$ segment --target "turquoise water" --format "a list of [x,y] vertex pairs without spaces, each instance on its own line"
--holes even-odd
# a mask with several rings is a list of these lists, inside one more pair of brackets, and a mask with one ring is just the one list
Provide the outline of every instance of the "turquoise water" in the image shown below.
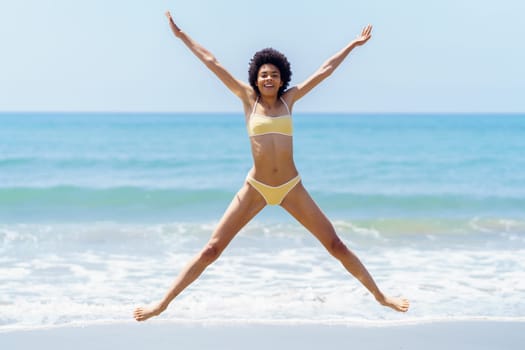
[[[18,115],[1,115],[0,148],[0,219],[10,221],[63,219],[64,211],[76,219],[135,220],[161,219],[171,220],[181,212],[193,218],[196,212],[214,220],[240,186],[251,164],[248,140],[241,115],[58,114]],[[525,203],[525,115],[298,115],[295,119],[295,140],[296,161],[307,188],[336,216],[376,217],[380,215],[412,217],[458,216],[470,217],[484,215],[523,218]],[[193,207],[192,203],[205,206],[206,211]]]
[[[326,320],[462,317],[525,317],[525,146],[525,115],[366,115],[295,114],[294,119],[295,161],[305,184],[345,240],[365,262],[384,289],[410,297],[414,309],[404,317],[378,309],[362,287],[347,276],[309,235],[279,208],[267,208],[233,241],[232,246],[193,289],[183,296],[165,317],[187,319],[242,319],[247,313],[262,320]],[[9,114],[0,115],[0,326],[13,327],[128,319],[130,307],[160,297],[182,265],[202,246],[251,167],[248,137],[241,114],[71,114],[65,113]]]

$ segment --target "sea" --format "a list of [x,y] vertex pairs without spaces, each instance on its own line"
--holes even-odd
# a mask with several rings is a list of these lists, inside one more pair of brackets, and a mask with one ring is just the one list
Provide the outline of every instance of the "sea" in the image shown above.
[[[294,118],[294,147],[296,164],[307,190],[332,222],[341,238],[362,260],[382,290],[389,295],[406,297],[412,302],[409,312],[401,314],[378,305],[368,291],[335,260],[307,230],[278,206],[267,207],[237,235],[225,252],[196,282],[183,292],[157,320],[187,323],[307,323],[328,324],[420,322],[455,319],[525,320],[525,114],[365,114],[295,113]],[[253,165],[243,115],[238,113],[45,113],[0,113],[0,331],[60,326],[131,322],[134,308],[160,300],[182,268],[206,243],[220,218]]]

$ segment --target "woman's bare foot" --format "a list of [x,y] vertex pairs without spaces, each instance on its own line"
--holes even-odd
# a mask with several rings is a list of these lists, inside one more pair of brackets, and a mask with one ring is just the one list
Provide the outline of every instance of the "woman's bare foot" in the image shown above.
[[164,309],[158,306],[153,306],[155,307],[139,307],[134,310],[134,318],[138,321],[145,321],[150,318],[158,315],[164,311]]
[[397,298],[385,296],[380,296],[382,297],[377,298],[377,301],[384,306],[386,306],[400,312],[407,312],[409,308],[410,304],[408,300],[404,298]]

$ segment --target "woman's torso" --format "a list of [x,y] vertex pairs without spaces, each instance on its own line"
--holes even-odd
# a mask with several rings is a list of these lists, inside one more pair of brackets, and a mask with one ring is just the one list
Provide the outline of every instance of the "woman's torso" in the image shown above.
[[286,182],[297,175],[297,171],[293,159],[293,132],[291,112],[283,98],[280,99],[281,105],[274,111],[270,111],[270,116],[259,102],[259,99],[256,100],[250,114],[246,118],[247,127],[250,140],[254,166],[250,173],[251,176],[269,185],[276,186]]

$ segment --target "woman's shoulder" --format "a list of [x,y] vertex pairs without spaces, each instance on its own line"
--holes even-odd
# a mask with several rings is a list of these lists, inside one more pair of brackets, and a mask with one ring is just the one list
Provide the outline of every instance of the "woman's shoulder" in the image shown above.
[[249,116],[253,110],[257,100],[257,93],[252,89],[252,90],[247,92],[246,97],[242,99],[244,111],[246,116]]
[[293,86],[285,91],[281,97],[286,103],[287,105],[290,109],[291,110],[296,100],[295,98],[297,91],[297,86]]

